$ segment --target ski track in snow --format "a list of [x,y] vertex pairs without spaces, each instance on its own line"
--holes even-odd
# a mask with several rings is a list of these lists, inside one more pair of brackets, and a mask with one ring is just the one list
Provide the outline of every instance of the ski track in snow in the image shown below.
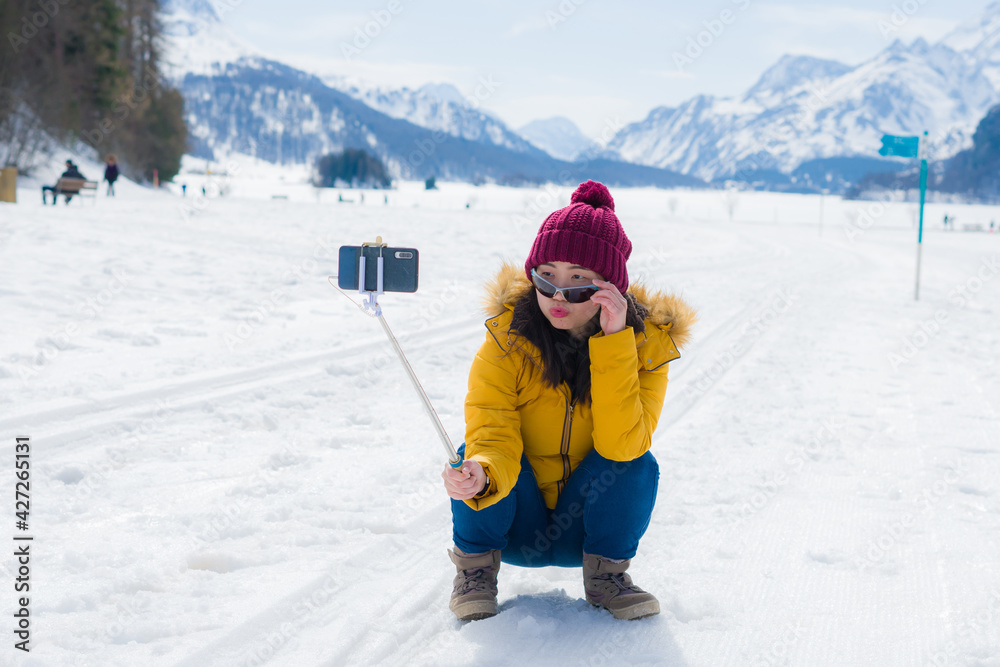
[[[479,308],[481,285],[502,259],[523,257],[536,231],[516,222],[525,191],[445,184],[441,193],[399,192],[403,205],[351,207],[299,201],[212,200],[193,216],[180,215],[176,198],[143,192],[90,206],[42,208],[26,202],[0,211],[4,311],[19,325],[0,334],[0,432],[33,437],[34,652],[16,664],[323,665],[610,664],[677,665],[1000,665],[1000,556],[998,314],[1000,280],[983,279],[960,306],[953,297],[1000,248],[1000,236],[926,233],[922,301],[912,300],[913,247],[907,206],[899,205],[851,242],[834,215],[857,204],[827,201],[828,225],[821,237],[812,223],[814,198],[744,193],[740,207],[749,221],[782,210],[782,224],[726,222],[719,194],[679,193],[682,216],[663,216],[665,194],[653,190],[615,191],[619,212],[635,245],[631,271],[657,287],[680,291],[701,313],[694,337],[670,369],[670,385],[653,446],[662,470],[656,512],[631,569],[638,583],[661,598],[661,616],[622,624],[583,601],[579,569],[502,567],[499,617],[463,626],[451,617],[450,511],[439,480],[444,454],[382,332],[326,283],[337,261],[320,246],[357,243],[379,233],[392,243],[421,248],[421,292],[382,300],[388,318],[456,444],[464,434],[462,406],[469,363],[484,336]],[[80,310],[124,266],[129,282],[92,318]],[[242,322],[251,331],[232,348],[225,343]],[[462,202],[478,196],[478,210],[461,210]],[[943,326],[927,328],[943,312]]]

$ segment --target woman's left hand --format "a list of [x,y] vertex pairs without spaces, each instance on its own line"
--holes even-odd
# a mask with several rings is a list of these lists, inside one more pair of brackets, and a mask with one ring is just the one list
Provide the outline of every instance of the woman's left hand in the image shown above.
[[611,335],[624,330],[626,326],[627,301],[614,284],[604,280],[594,279],[594,284],[601,289],[591,297],[592,301],[597,303],[601,306],[600,321],[601,327],[605,335]]

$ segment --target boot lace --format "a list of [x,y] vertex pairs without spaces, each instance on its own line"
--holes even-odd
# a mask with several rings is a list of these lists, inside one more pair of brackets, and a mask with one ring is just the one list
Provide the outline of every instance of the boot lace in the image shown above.
[[624,573],[608,573],[599,575],[598,579],[606,582],[613,583],[616,588],[620,591],[633,591],[637,590],[628,574],[623,572]]
[[460,589],[462,594],[473,592],[486,591],[488,587],[488,569],[484,567],[479,567],[461,571],[465,577]]

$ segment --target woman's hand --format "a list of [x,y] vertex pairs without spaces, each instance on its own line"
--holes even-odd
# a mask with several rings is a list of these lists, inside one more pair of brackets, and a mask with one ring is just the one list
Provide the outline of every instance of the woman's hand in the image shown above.
[[448,496],[456,500],[465,500],[473,498],[485,487],[486,475],[481,465],[476,460],[465,460],[460,470],[447,466],[441,474]]
[[591,301],[598,303],[601,307],[600,320],[601,327],[605,335],[610,335],[623,331],[626,327],[627,301],[614,284],[600,279],[594,279],[593,283],[601,289],[591,297]]

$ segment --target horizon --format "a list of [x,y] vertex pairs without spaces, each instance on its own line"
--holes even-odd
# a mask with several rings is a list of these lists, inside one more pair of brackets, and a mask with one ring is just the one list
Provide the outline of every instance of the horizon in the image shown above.
[[[264,55],[321,76],[340,76],[380,87],[417,89],[427,84],[453,84],[465,98],[516,130],[530,122],[555,117],[569,118],[587,137],[598,138],[627,124],[643,120],[657,107],[674,106],[699,95],[730,99],[741,95],[784,55],[809,56],[856,66],[874,57],[898,39],[909,45],[920,37],[933,44],[961,24],[982,15],[992,3],[985,0],[957,0],[944,8],[914,0],[891,2],[877,11],[859,0],[851,0],[816,8],[749,0],[728,0],[710,8],[640,0],[616,5],[613,19],[608,6],[583,0],[564,0],[539,8],[520,2],[479,6],[473,15],[447,9],[468,8],[451,0],[437,3],[433,11],[419,11],[406,0],[368,2],[344,12],[310,0],[287,0],[279,9],[261,0],[242,0],[236,7],[213,4],[232,33]],[[625,25],[629,30],[606,30],[607,25]],[[669,15],[671,28],[663,30],[663,17]],[[487,34],[480,29],[483,24],[497,27]],[[601,46],[581,50],[580,44]]]

